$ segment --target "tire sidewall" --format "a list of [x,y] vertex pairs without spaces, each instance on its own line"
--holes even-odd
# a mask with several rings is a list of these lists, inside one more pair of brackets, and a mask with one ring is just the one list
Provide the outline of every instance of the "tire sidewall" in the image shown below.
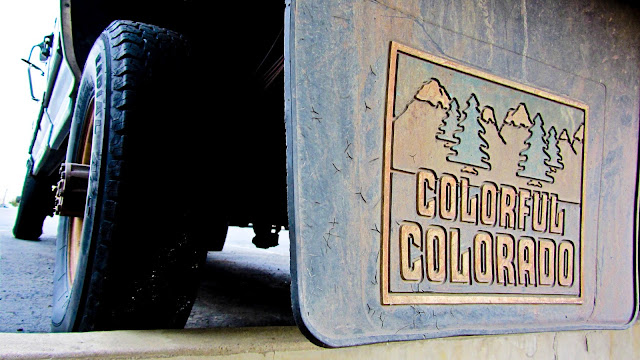
[[81,319],[86,298],[86,290],[94,260],[97,234],[93,234],[94,223],[99,221],[100,210],[96,205],[100,203],[104,181],[102,169],[106,161],[104,144],[108,144],[106,129],[109,125],[110,80],[108,75],[110,71],[108,43],[102,34],[94,45],[87,59],[80,82],[70,132],[66,162],[78,162],[78,153],[83,139],[89,106],[94,101],[94,117],[93,128],[86,131],[93,131],[93,139],[88,190],[79,256],[74,280],[71,284],[67,272],[69,260],[67,246],[71,221],[69,217],[60,217],[56,247],[56,260],[54,282],[54,293],[52,319],[52,330],[58,332],[77,331]]
[[186,323],[197,293],[202,266],[206,258],[205,240],[210,219],[196,210],[202,197],[196,198],[192,179],[170,166],[170,159],[179,159],[182,168],[191,169],[200,164],[195,154],[202,154],[206,145],[194,139],[203,137],[196,130],[197,118],[193,116],[193,99],[189,84],[193,72],[189,56],[189,42],[180,34],[157,26],[117,19],[107,27],[90,52],[79,87],[70,136],[67,161],[84,158],[76,155],[83,150],[86,113],[95,98],[94,122],[88,190],[76,274],[73,284],[69,284],[67,270],[67,243],[70,219],[61,219],[54,286],[53,331],[69,331],[180,328]]

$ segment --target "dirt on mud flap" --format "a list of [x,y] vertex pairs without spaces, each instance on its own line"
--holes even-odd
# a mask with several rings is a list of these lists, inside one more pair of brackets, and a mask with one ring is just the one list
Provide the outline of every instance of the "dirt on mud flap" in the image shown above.
[[638,304],[636,228],[640,54],[638,11],[623,4],[543,1],[539,2],[501,1],[490,6],[482,2],[402,1],[335,1],[328,4],[305,0],[290,0],[285,17],[285,86],[290,230],[292,234],[292,293],[295,316],[304,333],[315,343],[332,347],[378,342],[476,334],[496,334],[558,330],[625,328],[635,319]]

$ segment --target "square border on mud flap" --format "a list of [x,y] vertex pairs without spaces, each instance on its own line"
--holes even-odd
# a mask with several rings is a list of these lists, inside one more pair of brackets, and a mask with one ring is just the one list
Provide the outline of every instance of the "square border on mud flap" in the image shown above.
[[[388,305],[472,304],[582,304],[584,294],[584,274],[583,270],[584,258],[583,235],[584,213],[582,207],[585,202],[586,174],[586,132],[588,128],[589,108],[586,104],[559,96],[468,67],[412,48],[392,41],[390,45],[384,138],[383,191],[382,218],[381,271],[382,277],[381,286],[382,304]],[[392,220],[400,227],[400,223],[392,217],[394,198],[392,194],[392,173],[396,172],[402,174],[414,176],[417,172],[394,168],[394,122],[399,116],[396,112],[396,96],[398,77],[398,55],[405,55],[459,75],[468,77],[511,91],[522,93],[583,112],[584,116],[581,140],[582,152],[580,167],[579,218],[577,256],[573,255],[572,264],[577,265],[576,276],[579,284],[574,284],[577,294],[528,292],[521,290],[518,294],[502,290],[498,293],[471,290],[464,292],[423,290],[419,291],[400,291],[392,289],[392,271],[400,270],[399,261],[393,261],[391,254],[404,250],[392,250],[392,245],[397,245],[392,239]],[[412,280],[419,282],[425,281],[425,269],[428,265],[421,263],[427,256],[422,244],[415,243],[412,245],[420,249],[421,276]],[[429,101],[432,106],[447,109],[448,104],[438,103],[438,98],[427,98],[434,95],[425,94],[425,101]],[[411,255],[404,269],[415,270],[416,263],[411,263],[416,258]],[[473,249],[469,246],[468,253],[469,268],[473,270]],[[446,99],[452,99],[439,85],[435,97],[444,95]],[[453,259],[450,248],[440,253],[448,259]],[[411,198],[400,195],[396,201],[411,203]],[[447,276],[448,263],[445,267],[445,276],[451,277],[451,268]],[[554,270],[557,278],[560,270],[556,263]],[[474,282],[469,274],[469,286]],[[512,262],[516,273],[516,266],[512,255]],[[424,87],[422,91],[434,91]],[[399,230],[394,230],[394,235],[398,235]],[[457,256],[456,262],[460,261],[460,256]],[[514,284],[518,282],[517,275]],[[411,251],[404,249],[407,254]],[[514,289],[518,287],[508,287]]]

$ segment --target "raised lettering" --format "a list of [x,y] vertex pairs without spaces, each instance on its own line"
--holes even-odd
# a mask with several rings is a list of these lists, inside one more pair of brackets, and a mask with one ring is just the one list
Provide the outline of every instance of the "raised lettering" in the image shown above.
[[423,272],[423,260],[421,254],[415,261],[412,257],[412,247],[417,247],[422,254],[422,232],[420,226],[414,223],[405,223],[400,226],[400,273],[403,280],[408,281],[418,282],[422,280]]
[[470,283],[470,275],[469,271],[470,263],[470,252],[468,249],[460,254],[459,233],[459,229],[451,229],[449,241],[450,247],[450,266],[451,282],[458,283]]
[[558,212],[558,194],[550,194],[550,225],[549,232],[562,235],[564,234],[564,219],[565,211],[564,209]]
[[481,191],[481,206],[480,217],[482,224],[491,226],[495,225],[497,216],[496,214],[497,198],[497,188],[495,184],[490,182],[487,182],[482,184]]
[[491,283],[493,280],[493,251],[491,234],[486,232],[478,232],[474,238],[474,277],[477,283]]
[[547,209],[548,195],[547,193],[535,191],[533,195],[532,218],[532,227],[534,231],[545,232],[547,228]]
[[514,254],[515,240],[510,234],[496,234],[496,256],[497,278],[497,282],[501,284],[515,284],[515,277],[516,271],[514,261]]
[[440,206],[440,218],[448,220],[455,220],[456,216],[457,208],[457,182],[456,178],[452,175],[448,174],[443,174],[440,180],[439,198]]
[[558,285],[567,287],[572,286],[573,282],[574,272],[574,244],[570,241],[566,240],[561,242],[558,247]]
[[461,188],[460,211],[461,217],[461,221],[476,224],[477,222],[477,201],[478,203],[477,195],[473,195],[470,199],[469,196],[469,179],[463,177],[460,184]]
[[538,261],[538,274],[539,278],[538,283],[544,286],[552,286],[555,281],[555,244],[553,240],[547,239],[539,239],[538,242],[539,249],[537,263]]
[[510,228],[515,229],[516,223],[516,190],[513,186],[503,185],[501,187],[500,215],[500,226],[506,228]]
[[519,197],[518,220],[518,229],[525,230],[526,222],[526,217],[530,214],[530,210],[526,201],[531,198],[531,192],[526,189],[519,189]]
[[518,243],[518,280],[520,285],[526,286],[530,285],[537,286],[535,262],[536,257],[535,254],[535,243],[533,239],[529,237],[521,237]]
[[435,192],[436,186],[436,174],[431,170],[420,170],[417,174],[417,213],[422,216],[433,218],[435,215],[436,202],[435,197],[427,198],[428,189]]
[[430,226],[427,231],[425,240],[426,244],[427,272],[427,277],[430,282],[444,282],[446,278],[446,233],[443,227],[436,226]]

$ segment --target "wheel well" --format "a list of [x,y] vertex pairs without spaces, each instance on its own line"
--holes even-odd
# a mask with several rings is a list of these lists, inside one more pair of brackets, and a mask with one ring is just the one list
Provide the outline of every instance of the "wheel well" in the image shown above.
[[[63,18],[63,31],[70,28],[71,40],[65,33],[65,51],[73,51],[72,57],[65,54],[69,61],[75,60],[80,74],[92,46],[103,30],[114,20],[133,20],[155,25],[177,31],[189,37],[193,54],[202,70],[197,78],[193,78],[193,86],[202,88],[202,84],[208,85],[201,95],[213,103],[213,109],[203,103],[203,130],[213,134],[243,134],[240,140],[231,136],[216,136],[216,142],[225,142],[225,147],[235,151],[229,153],[208,155],[229,158],[225,173],[220,176],[228,177],[231,197],[230,223],[238,225],[260,222],[287,225],[284,111],[284,76],[282,72],[284,48],[284,2],[260,1],[239,9],[237,3],[224,3],[207,0],[81,0],[62,0],[68,14],[67,27]],[[262,177],[257,187],[244,173],[247,168],[269,176]],[[210,88],[221,87],[224,93],[213,98]],[[247,103],[253,103],[252,110],[247,110]],[[230,16],[234,18],[229,26],[227,20]]]
[[[123,0],[62,0],[64,7],[70,8],[71,35],[76,59],[81,71],[93,44],[102,31],[114,20],[131,20],[147,23],[174,30],[207,43],[198,42],[210,50],[214,50],[217,44],[240,41],[247,43],[247,48],[250,52],[260,48],[259,43],[271,44],[272,40],[264,36],[283,28],[284,12],[284,2],[255,2],[240,11],[235,3],[228,4],[206,0],[139,0],[135,1]],[[225,20],[229,17],[236,17],[229,27]],[[245,27],[244,31],[237,30]]]
[[156,25],[167,28],[178,30],[186,23],[192,2],[181,0],[144,0],[138,1],[116,0],[99,0],[87,1],[67,0],[62,6],[70,7],[71,33],[75,56],[81,71],[90,50],[100,33],[114,20],[134,20]]

